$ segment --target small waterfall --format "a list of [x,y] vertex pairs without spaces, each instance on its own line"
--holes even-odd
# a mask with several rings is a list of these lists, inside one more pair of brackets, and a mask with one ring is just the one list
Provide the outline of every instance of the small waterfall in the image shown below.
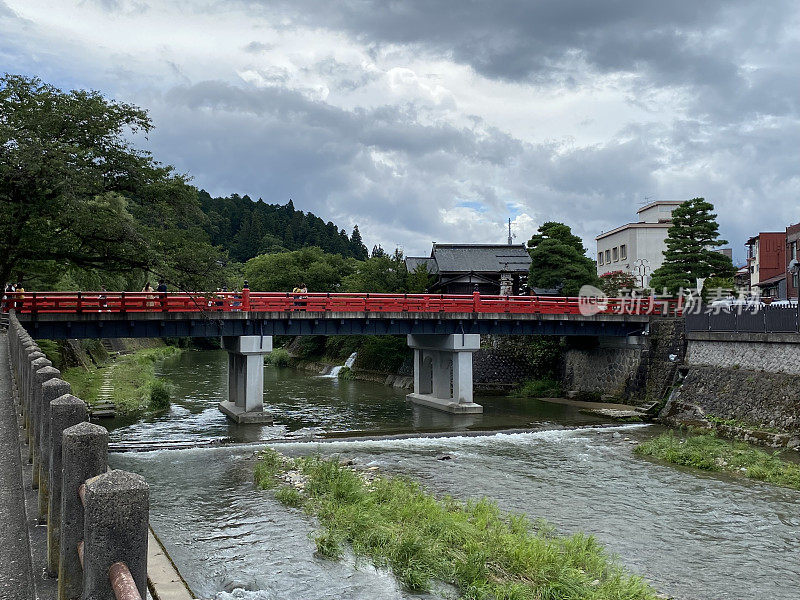
[[353,365],[357,356],[357,352],[353,352],[348,358],[343,366],[337,366],[333,367],[329,373],[322,376],[328,378],[338,378],[339,373],[343,367],[351,368]]

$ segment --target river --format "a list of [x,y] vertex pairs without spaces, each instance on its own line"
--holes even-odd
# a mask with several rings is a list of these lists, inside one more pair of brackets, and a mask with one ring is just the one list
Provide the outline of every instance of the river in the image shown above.
[[[682,600],[761,598],[795,600],[800,584],[800,493],[759,483],[686,471],[639,458],[631,452],[635,442],[658,433],[659,427],[638,425],[608,426],[567,406],[481,397],[487,412],[478,419],[460,420],[406,404],[403,392],[375,384],[319,378],[288,370],[268,368],[265,373],[265,403],[276,417],[275,426],[230,426],[215,407],[224,394],[226,361],[223,352],[186,352],[163,363],[160,373],[175,386],[177,399],[169,413],[142,423],[115,423],[112,440],[146,440],[226,438],[238,442],[275,441],[282,452],[294,455],[316,453],[354,459],[357,465],[412,476],[434,492],[464,498],[490,496],[504,509],[547,519],[563,534],[581,531],[594,534],[630,571],[641,574],[660,591]],[[203,598],[256,600],[334,598],[417,598],[398,588],[393,578],[362,563],[323,560],[314,557],[313,521],[298,511],[276,504],[270,492],[257,490],[252,483],[253,457],[259,446],[233,446],[111,455],[112,466],[142,473],[151,485],[151,521],[191,588]],[[354,441],[345,439],[306,441],[308,437],[417,432],[455,429],[454,437]],[[532,432],[478,436],[458,435],[459,431],[525,427]]]

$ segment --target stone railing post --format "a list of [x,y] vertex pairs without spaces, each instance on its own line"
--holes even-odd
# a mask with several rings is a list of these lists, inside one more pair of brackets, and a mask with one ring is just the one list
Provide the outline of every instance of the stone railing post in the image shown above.
[[[50,411],[51,425],[48,430],[49,439],[46,446],[48,451],[48,471],[42,476],[42,484],[45,477],[48,481],[48,491],[47,504],[44,511],[47,517],[47,568],[49,573],[54,576],[58,574],[59,566],[59,552],[61,499],[63,486],[63,431],[87,420],[87,407],[83,401],[66,392],[50,402]],[[52,380],[44,385],[53,384]],[[83,460],[90,460],[85,456]],[[40,484],[40,491],[44,485]]]
[[123,471],[114,470],[87,481],[85,490],[83,600],[115,600],[108,571],[113,564],[121,562],[127,565],[141,597],[146,598],[149,491],[148,485],[141,476]]
[[22,360],[21,367],[20,378],[18,384],[19,391],[23,404],[24,425],[27,435],[27,440],[29,443],[31,433],[30,412],[31,382],[32,372],[41,367],[50,365],[49,361],[40,363],[40,367],[34,367],[34,361],[41,359],[47,360],[43,353],[37,348],[39,347],[34,345],[27,348],[27,356]]
[[[42,417],[42,384],[46,381],[60,376],[60,371],[49,365],[37,368],[33,373],[30,398],[30,405],[31,421],[29,429],[29,442],[30,446],[29,451],[33,465],[32,472],[32,482],[34,489],[38,489],[39,479],[39,466],[41,458],[39,447],[41,435]],[[37,359],[33,364],[46,359]]]
[[39,459],[39,513],[41,519],[47,520],[48,504],[48,496],[50,492],[49,479],[49,468],[51,457],[50,449],[52,444],[50,432],[52,415],[51,402],[60,397],[71,392],[70,384],[57,376],[41,384],[41,416],[40,420],[38,453]]
[[[84,509],[78,493],[79,487],[88,479],[104,473],[107,468],[108,440],[108,431],[102,427],[86,421],[63,430],[61,472],[62,476],[59,518],[60,533],[58,543],[58,600],[80,600],[83,589],[83,570],[78,556],[77,547],[84,537]],[[52,546],[47,546],[49,555]]]

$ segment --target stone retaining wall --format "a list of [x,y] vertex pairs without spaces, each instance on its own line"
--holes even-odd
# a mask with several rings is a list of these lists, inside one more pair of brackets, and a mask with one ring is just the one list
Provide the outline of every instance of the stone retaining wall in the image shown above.
[[[672,401],[687,406],[699,407],[703,420],[710,416],[714,419],[733,420],[741,422],[742,426],[759,427],[800,434],[800,376],[791,374],[707,366],[691,366]],[[687,419],[678,419],[669,413],[670,409],[665,411],[664,419],[689,424]]]
[[689,340],[688,345],[686,363],[690,365],[718,367],[800,375],[800,344],[794,343],[785,343],[742,341],[723,341]]
[[564,375],[563,380],[565,389],[588,393],[594,393],[611,396],[618,400],[624,400],[630,398],[632,390],[641,384],[639,375],[644,351],[643,347],[599,347],[589,349],[570,349],[565,353]]

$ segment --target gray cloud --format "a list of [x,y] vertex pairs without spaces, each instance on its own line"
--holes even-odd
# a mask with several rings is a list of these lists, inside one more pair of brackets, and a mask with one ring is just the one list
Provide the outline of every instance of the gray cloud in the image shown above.
[[[757,230],[772,230],[798,220],[800,119],[798,115],[797,6],[784,0],[758,4],[743,0],[651,3],[633,1],[459,2],[408,0],[389,4],[367,0],[328,3],[240,0],[243,22],[255,27],[220,52],[238,52],[239,64],[217,64],[199,79],[191,57],[170,50],[138,64],[139,56],[103,52],[102,59],[87,59],[77,40],[64,43],[17,19],[1,0],[0,19],[12,24],[0,42],[0,60],[65,87],[90,87],[149,108],[157,127],[148,144],[158,158],[194,175],[196,184],[215,194],[244,193],[276,203],[293,198],[297,206],[348,227],[358,222],[368,243],[403,244],[409,252],[426,252],[430,241],[484,241],[505,239],[501,224],[510,213],[527,213],[537,222],[560,220],[569,223],[591,249],[596,234],[633,219],[643,198],[676,199],[704,196],[716,205],[723,233],[740,254],[743,240]],[[419,81],[439,83],[438,63],[469,65],[479,76],[482,96],[509,93],[517,111],[522,97],[558,110],[562,97],[598,95],[598,110],[584,101],[573,118],[591,134],[575,141],[557,133],[545,140],[500,124],[504,97],[488,108],[472,102],[469,115],[462,108],[465,92],[447,88],[455,97],[432,108],[424,90],[387,91],[386,68],[411,62]],[[192,19],[228,17],[234,2],[192,3]],[[135,2],[105,2],[105,8],[119,13],[146,8],[148,18],[158,18],[157,9]],[[608,115],[600,95],[609,88],[630,105],[630,116],[617,103]],[[568,112],[551,130],[576,131]],[[270,27],[300,43],[287,51]],[[307,51],[312,58],[295,62],[292,57]],[[596,128],[611,117],[614,128]],[[362,56],[372,57],[374,65],[361,64]],[[344,50],[328,47],[341,39]]]

